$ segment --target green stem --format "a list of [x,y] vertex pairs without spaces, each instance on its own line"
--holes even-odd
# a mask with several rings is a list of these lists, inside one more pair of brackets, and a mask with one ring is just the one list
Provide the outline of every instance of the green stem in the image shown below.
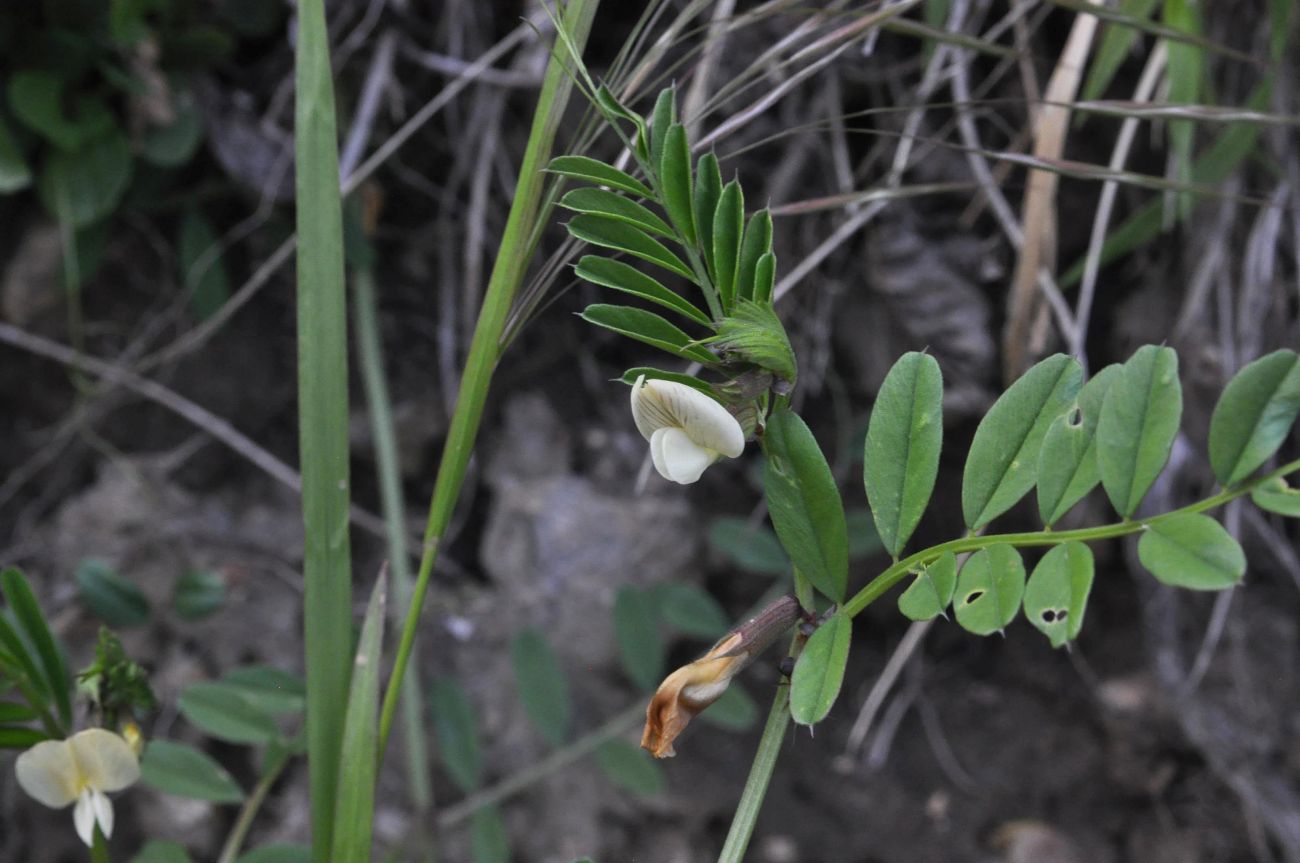
[[242,806],[239,815],[228,836],[217,859],[217,863],[232,863],[237,857],[249,830],[260,808],[273,785],[290,760],[287,755],[281,755],[266,771]]
[[110,863],[110,857],[105,839],[98,824],[95,824],[93,831],[93,838],[91,847],[89,851],[92,863]]
[[[572,86],[559,52],[554,52],[549,62],[519,176],[517,188],[469,350],[459,392],[436,479],[424,539],[424,547],[414,590],[381,709],[378,750],[383,755],[393,722],[402,681],[408,663],[439,544],[460,493],[493,374],[500,354],[502,333],[516,292],[524,277],[528,261],[529,242],[546,178],[544,173]],[[572,0],[566,5],[562,25],[567,29],[575,46],[585,46],[599,0]]]

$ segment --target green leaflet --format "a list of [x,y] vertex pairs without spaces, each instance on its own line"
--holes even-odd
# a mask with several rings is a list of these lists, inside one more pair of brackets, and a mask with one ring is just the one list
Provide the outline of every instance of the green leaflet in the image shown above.
[[469,698],[457,682],[451,678],[435,679],[430,689],[429,696],[432,719],[438,743],[437,753],[445,769],[462,793],[469,793],[477,789],[482,782],[482,764],[477,715]]
[[1060,415],[1049,427],[1040,452],[1037,495],[1040,517],[1050,527],[1101,481],[1097,465],[1095,433],[1106,391],[1122,372],[1120,364],[1112,364],[1099,372],[1084,385],[1079,395],[1076,410]]
[[569,221],[566,226],[570,234],[576,238],[600,247],[621,251],[662,267],[694,282],[696,278],[690,268],[666,247],[641,230],[626,222],[603,215],[581,213]]
[[1210,461],[1216,477],[1223,486],[1231,486],[1241,481],[1263,464],[1282,444],[1300,412],[1300,357],[1292,350],[1278,350],[1254,361],[1242,368],[1226,386],[1213,412],[1208,439]]
[[790,712],[795,722],[805,725],[814,725],[826,717],[839,694],[849,653],[853,619],[843,614],[835,614],[822,624],[809,639],[796,663],[791,682],[790,697]]
[[105,562],[94,559],[86,559],[79,564],[74,574],[81,598],[95,615],[111,626],[122,628],[142,625],[148,620],[150,612],[149,601],[135,584],[117,572]]
[[601,185],[631,193],[640,197],[653,199],[653,192],[645,184],[618,168],[585,156],[573,155],[559,156],[552,160],[547,170],[560,175]]
[[[14,619],[39,658],[43,677],[33,677],[33,683],[51,694],[58,709],[59,716],[65,724],[70,724],[72,717],[70,694],[71,680],[63,647],[54,637],[26,578],[16,568],[0,571],[0,587]],[[6,647],[10,639],[5,639]]]
[[510,852],[507,830],[499,810],[494,806],[489,805],[477,810],[471,818],[471,853],[474,863],[510,863]]
[[612,782],[633,793],[644,796],[653,796],[661,794],[667,789],[667,781],[659,764],[645,751],[638,746],[620,739],[612,739],[601,744],[597,749],[595,755],[597,766]]
[[924,621],[942,615],[952,600],[957,582],[957,558],[950,552],[946,552],[918,572],[913,582],[899,597],[898,608],[903,615],[914,621]]
[[1285,516],[1300,517],[1300,489],[1292,488],[1283,478],[1275,478],[1253,490],[1251,496],[1254,503],[1264,510]]
[[797,377],[796,359],[784,327],[770,304],[761,304],[746,300],[739,300],[733,304],[730,315],[718,323],[717,335],[703,340],[702,344],[712,345],[724,354],[756,365],[793,384]]
[[1025,588],[1025,568],[1020,555],[1014,547],[1006,544],[996,544],[976,551],[968,558],[960,571],[954,597],[954,608],[958,624],[976,635],[987,635],[1003,630],[1015,617],[1020,607]]
[[1071,541],[1051,548],[1035,567],[1026,587],[1023,604],[1026,618],[1032,625],[1048,637],[1053,647],[1059,647],[1076,638],[1081,629],[1094,576],[1094,564],[1092,552],[1084,543]]
[[641,589],[625,585],[618,589],[613,608],[614,631],[624,670],[637,686],[644,690],[654,690],[663,677],[666,658],[666,646],[659,628],[658,616],[654,601]]
[[515,638],[510,646],[517,687],[525,710],[544,738],[553,745],[560,745],[567,735],[571,719],[572,709],[568,686],[558,658],[546,639],[536,631],[526,630]]
[[106,217],[114,211],[124,195],[132,175],[132,160],[129,142],[120,130],[114,128],[89,141],[77,152],[54,151],[48,155],[37,181],[37,192],[43,204],[58,220],[76,228],[83,228]]
[[699,237],[699,244],[703,252],[708,272],[713,275],[717,272],[714,259],[713,238],[713,224],[723,186],[720,168],[717,158],[712,152],[700,157],[697,163],[695,188],[693,194],[693,204],[694,218]]
[[1240,546],[1216,520],[1203,514],[1184,513],[1153,521],[1142,534],[1138,544],[1140,562],[1163,584],[1195,590],[1219,590],[1235,586],[1245,573],[1246,559]]
[[696,344],[687,334],[659,315],[634,307],[600,304],[594,304],[587,307],[581,315],[584,320],[663,350],[683,358],[709,365],[716,362],[715,356]]
[[754,302],[762,304],[771,304],[774,299],[774,291],[776,260],[774,253],[768,252],[760,257],[756,265],[754,288]]
[[566,193],[559,201],[559,206],[577,212],[606,216],[633,226],[651,234],[671,238],[673,234],[672,228],[657,215],[643,205],[614,192],[597,188],[579,188]]
[[701,325],[708,326],[712,323],[708,315],[678,294],[625,262],[599,256],[587,255],[580,259],[575,269],[575,275],[594,284],[633,295],[674,311]]
[[674,629],[682,633],[702,639],[713,640],[723,636],[731,627],[730,619],[714,597],[695,584],[674,581],[657,584],[653,590],[660,616]]
[[181,694],[177,702],[180,712],[193,725],[209,735],[228,742],[248,744],[263,744],[271,742],[280,734],[274,719],[269,713],[247,696],[241,687],[224,682],[205,682],[192,683]]
[[712,240],[714,269],[713,274],[715,283],[720,295],[724,312],[730,312],[735,304],[736,296],[736,282],[742,238],[744,205],[742,191],[738,181],[732,180],[723,187],[714,215],[712,230]]
[[175,796],[221,803],[237,803],[243,800],[243,792],[228,772],[207,755],[190,746],[165,740],[154,740],[149,743],[141,759],[141,781],[152,788]]
[[736,295],[741,298],[751,300],[755,299],[756,274],[760,258],[771,251],[773,239],[773,225],[770,211],[765,208],[755,213],[750,219],[746,227],[741,248],[736,280]]
[[669,130],[676,119],[676,111],[675,88],[667,87],[658,94],[652,113],[650,132],[651,143],[650,150],[650,164],[657,166],[661,164]]
[[671,126],[665,136],[664,147],[659,164],[662,196],[662,201],[672,223],[686,240],[688,245],[696,245],[697,236],[693,211],[693,201],[690,154],[685,128],[678,123]]
[[1177,355],[1172,348],[1148,345],[1141,348],[1124,364],[1122,372],[1106,393],[1096,433],[1098,465],[1102,484],[1117,512],[1126,518],[1131,516],[1165,465],[1178,431],[1182,407]]
[[782,576],[789,573],[792,564],[780,541],[770,528],[765,525],[752,525],[744,519],[724,516],[715,519],[710,525],[708,540],[711,547],[726,557],[728,561],[746,571],[763,575]]

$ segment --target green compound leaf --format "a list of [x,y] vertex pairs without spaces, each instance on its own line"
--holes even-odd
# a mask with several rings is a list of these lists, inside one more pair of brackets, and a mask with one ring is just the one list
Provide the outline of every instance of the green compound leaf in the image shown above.
[[762,575],[781,576],[789,573],[791,565],[789,558],[776,535],[765,525],[752,525],[745,519],[727,516],[717,518],[711,523],[708,536],[709,545],[734,564],[747,571]]
[[1059,648],[1077,637],[1081,629],[1094,576],[1094,560],[1090,549],[1083,543],[1072,541],[1054,547],[1045,554],[1033,571],[1026,586],[1023,604],[1026,618],[1036,628],[1048,637],[1053,647]]
[[675,630],[694,637],[709,640],[717,639],[730,629],[730,619],[715,598],[697,585],[681,582],[667,582],[655,586],[653,590],[660,614],[665,621]]
[[838,612],[821,625],[809,639],[795,665],[791,682],[790,701],[791,717],[799,724],[812,725],[822,721],[828,714],[839,694],[849,653],[852,625],[852,619]]
[[178,842],[161,840],[150,840],[131,861],[131,863],[193,863],[184,845]]
[[164,740],[156,740],[149,743],[141,760],[141,781],[152,788],[174,796],[220,803],[239,803],[245,795],[230,774],[209,756],[190,746]]
[[645,198],[653,199],[653,193],[646,185],[618,168],[588,157],[575,155],[568,155],[554,158],[548,167],[547,171],[567,177],[617,189]]
[[713,223],[723,185],[720,168],[716,155],[709,153],[700,157],[697,163],[695,185],[693,195],[693,211],[700,246],[704,254],[707,269],[710,274],[716,274],[713,245]]
[[707,326],[711,324],[710,317],[678,294],[625,262],[599,256],[587,255],[580,259],[575,269],[575,275],[594,284],[634,295],[653,303],[671,309],[700,324]]
[[930,355],[918,352],[907,352],[895,363],[883,382],[871,414],[864,450],[864,482],[877,530],[885,549],[897,557],[925,512],[936,481],[942,438],[942,408],[943,380],[937,361]]
[[1262,509],[1284,516],[1300,517],[1300,489],[1290,487],[1284,479],[1278,477],[1267,482],[1252,491],[1251,498],[1254,503]]
[[652,796],[661,794],[667,789],[667,781],[661,768],[649,754],[638,746],[620,739],[613,739],[601,744],[595,752],[596,763],[603,774],[617,785],[637,795]]
[[494,806],[485,806],[474,813],[471,819],[471,853],[474,863],[510,863],[510,852],[507,830],[499,810]]
[[898,599],[899,611],[910,619],[916,621],[928,620],[944,614],[944,609],[952,602],[957,580],[957,563],[955,555],[950,552],[945,553],[918,572],[913,582]]
[[268,713],[275,714],[297,713],[305,708],[306,684],[301,677],[278,668],[264,665],[251,665],[234,669],[226,675],[223,681],[225,685],[239,689],[242,697]]
[[200,682],[191,685],[182,692],[178,704],[180,711],[190,723],[207,734],[227,742],[250,744],[265,744],[276,738],[279,732],[273,717],[247,697],[241,687],[221,682]]
[[514,639],[510,647],[518,691],[526,712],[544,738],[555,746],[561,744],[567,735],[571,719],[572,707],[567,682],[558,657],[543,636],[532,630],[526,630]]
[[1166,463],[1178,430],[1182,408],[1181,387],[1178,376],[1178,356],[1172,348],[1147,345],[1139,349],[1124,365],[1121,373],[1106,393],[1096,433],[1098,463],[1102,484],[1117,512],[1126,518],[1132,515]]
[[675,88],[670,86],[661,90],[657,97],[651,116],[650,133],[650,160],[652,165],[657,166],[661,164],[669,129],[676,120],[676,93]]
[[602,215],[631,225],[651,234],[667,237],[674,236],[671,227],[648,208],[617,193],[597,188],[581,188],[570,191],[560,199],[559,206],[576,212]]
[[771,304],[762,304],[742,299],[731,303],[730,314],[718,323],[716,336],[705,339],[700,343],[711,345],[730,361],[738,360],[756,365],[793,384],[797,377],[797,363],[785,329]]
[[1235,586],[1245,573],[1246,559],[1240,546],[1216,520],[1200,513],[1187,513],[1160,519],[1149,524],[1139,540],[1138,551],[1140,562],[1163,584],[1195,590],[1220,590]]
[[801,418],[789,410],[782,410],[770,415],[764,437],[764,484],[766,501],[777,534],[795,566],[821,592],[836,602],[842,602],[846,588],[848,560],[847,527],[842,502],[829,467],[813,435]]
[[172,598],[172,605],[178,615],[187,620],[199,620],[207,617],[219,610],[224,603],[226,595],[225,577],[219,572],[214,570],[189,570],[182,575],[175,585]]
[[712,241],[715,285],[718,289],[724,312],[729,312],[733,307],[736,297],[736,280],[739,261],[744,219],[743,193],[737,180],[732,180],[723,187],[714,215],[712,230]]
[[633,307],[604,304],[591,304],[580,314],[584,320],[686,359],[710,365],[716,363],[717,357],[694,343],[690,336],[661,316],[654,313]]
[[59,150],[50,154],[38,179],[37,190],[44,206],[61,221],[75,228],[84,228],[112,213],[120,202],[132,175],[131,151],[126,137],[116,128],[90,141],[73,154]]
[[1250,363],[1240,370],[1226,386],[1213,412],[1209,434],[1210,461],[1216,477],[1223,486],[1231,486],[1245,478],[1266,461],[1282,444],[1300,412],[1300,357],[1292,350],[1278,350]]
[[1029,491],[1036,481],[1040,447],[1050,425],[1073,404],[1081,384],[1082,372],[1078,362],[1058,353],[1037,363],[1011,385],[992,406],[977,428],[964,469],[962,488],[962,507],[966,525],[973,530],[981,528],[1013,506]]
[[751,217],[745,230],[736,277],[736,295],[740,298],[754,301],[757,268],[760,258],[771,251],[773,238],[772,218],[769,209],[763,208]]
[[662,197],[662,202],[670,220],[690,245],[696,245],[697,236],[693,211],[693,199],[690,154],[685,127],[679,123],[674,123],[664,137],[664,147],[659,163]]
[[480,787],[482,776],[482,760],[477,717],[473,705],[458,683],[450,678],[436,679],[431,686],[429,696],[434,728],[438,743],[438,756],[447,772],[462,792],[469,793]]
[[769,252],[760,257],[756,266],[753,301],[762,304],[770,304],[773,300],[775,279],[776,259],[774,253]]
[[571,235],[590,244],[623,252],[664,268],[694,282],[696,276],[685,263],[662,244],[641,230],[626,222],[603,215],[581,213],[569,221],[566,226]]
[[624,371],[619,380],[629,386],[635,385],[636,381],[643,376],[649,379],[658,379],[676,382],[696,389],[716,399],[718,395],[712,386],[704,381],[692,376],[648,367],[635,367]]
[[955,593],[954,605],[957,621],[963,628],[977,635],[986,635],[1002,631],[1015,617],[1020,607],[1025,588],[1026,573],[1021,557],[1014,547],[1004,544],[996,544],[973,553],[960,570]]
[[615,634],[623,667],[628,676],[643,690],[653,690],[662,679],[666,657],[666,647],[659,626],[656,604],[645,591],[629,586],[622,586],[616,593],[613,611]]
[[95,615],[112,627],[129,627],[143,625],[149,618],[150,606],[143,593],[129,580],[119,574],[103,560],[86,559],[79,564],[74,574],[81,598]]
[[1040,515],[1047,526],[1054,524],[1100,482],[1096,451],[1096,430],[1105,394],[1121,373],[1122,366],[1113,363],[1099,372],[1084,385],[1079,395],[1076,409],[1059,416],[1047,430],[1040,453],[1037,495]]
[[[43,677],[36,677],[32,681],[53,696],[60,716],[66,724],[72,719],[71,698],[71,680],[64,651],[53,635],[26,578],[16,569],[9,568],[0,573],[0,588],[16,622],[39,658]],[[10,639],[3,639],[7,647]]]
[[721,697],[700,714],[700,719],[728,731],[743,732],[755,726],[760,717],[759,706],[734,679]]

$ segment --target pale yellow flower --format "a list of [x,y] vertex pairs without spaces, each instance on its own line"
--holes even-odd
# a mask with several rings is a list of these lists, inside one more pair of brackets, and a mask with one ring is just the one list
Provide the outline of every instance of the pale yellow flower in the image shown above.
[[107,793],[124,789],[138,780],[140,772],[137,754],[123,737],[101,728],[92,728],[80,732],[65,740],[42,741],[20,755],[15,763],[18,783],[29,796],[52,808],[61,809],[75,802],[73,817],[77,834],[87,846],[92,845],[94,828],[97,823],[105,838],[111,837],[115,817]]
[[647,378],[642,374],[632,387],[631,404],[634,421],[639,431],[650,444],[653,464],[661,476],[674,482],[688,484],[697,481],[707,467],[722,457],[736,458],[744,451],[745,433],[734,416],[719,402],[697,389],[677,382]]

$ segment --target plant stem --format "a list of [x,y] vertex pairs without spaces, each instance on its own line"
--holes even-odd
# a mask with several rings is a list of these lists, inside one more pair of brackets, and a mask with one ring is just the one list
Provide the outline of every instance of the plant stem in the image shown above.
[[290,760],[288,755],[281,755],[264,773],[241,808],[239,815],[228,836],[217,859],[217,863],[232,863],[237,857],[249,830],[269,791]]
[[[381,710],[378,751],[381,756],[386,746],[409,658],[438,548],[460,492],[483,411],[489,386],[501,349],[501,337],[516,292],[526,272],[530,248],[529,243],[546,179],[544,173],[572,86],[559,52],[553,52],[545,75],[514,198],[470,346],[431,501],[419,571]],[[572,0],[566,5],[562,24],[579,50],[585,45],[599,0]]]
[[780,751],[780,747],[790,720],[788,683],[782,683],[778,688],[743,791],[725,842],[717,863],[741,863],[754,829]]
[[90,857],[92,863],[110,863],[110,857],[106,842],[98,824],[95,824],[93,830],[93,836],[91,848],[89,849]]

